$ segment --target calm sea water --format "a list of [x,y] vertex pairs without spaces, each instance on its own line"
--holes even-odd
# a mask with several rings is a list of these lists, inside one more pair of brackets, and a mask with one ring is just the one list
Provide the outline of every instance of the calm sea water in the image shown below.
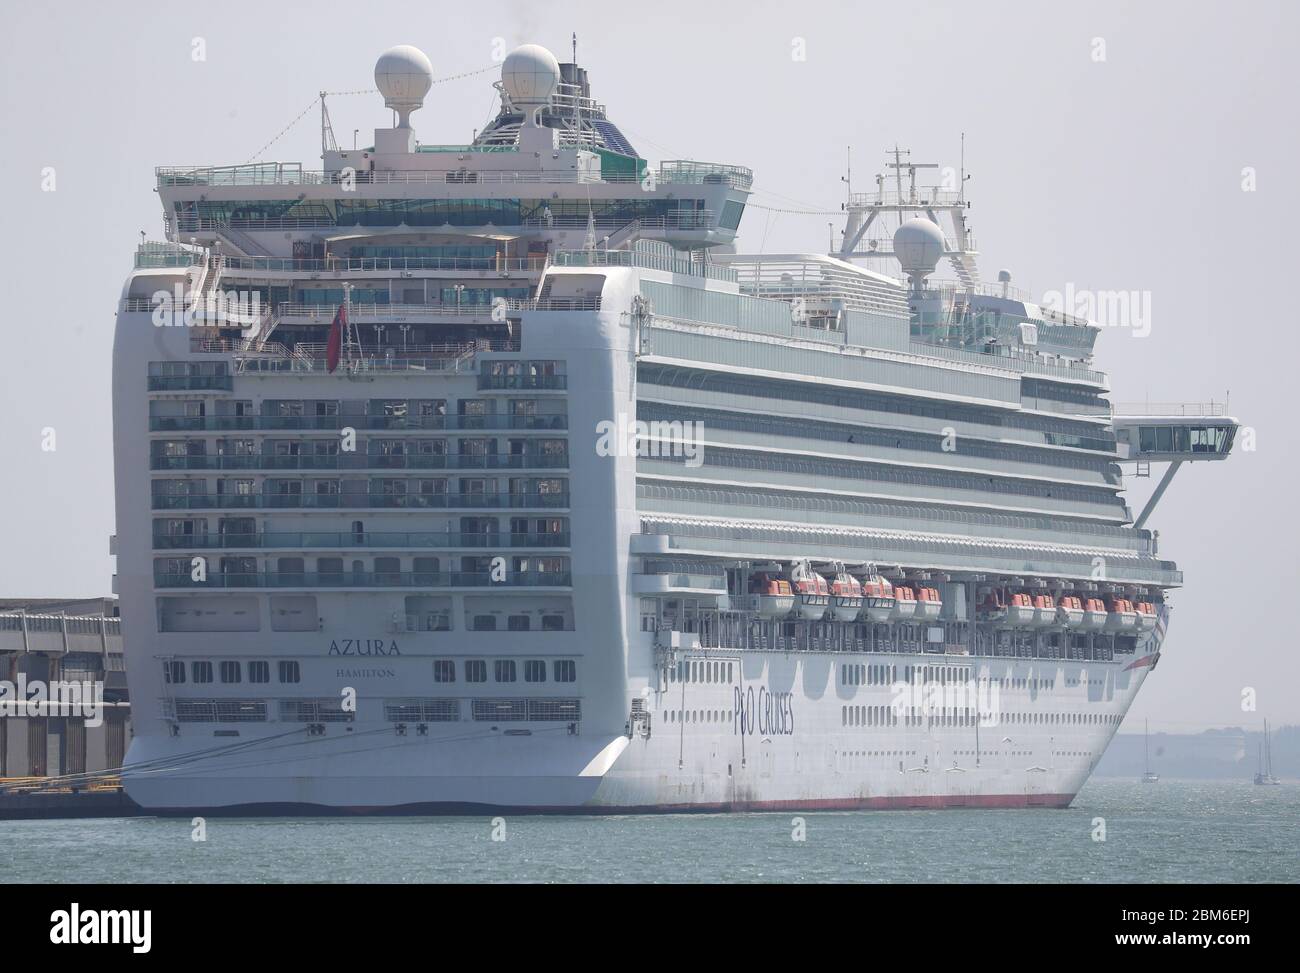
[[[1264,788],[1245,782],[1138,781],[1097,779],[1089,783],[1070,809],[833,812],[802,815],[805,840],[794,840],[795,814],[527,817],[505,818],[505,840],[494,840],[490,817],[208,819],[206,842],[192,841],[190,819],[119,819],[0,822],[0,882],[942,882],[1295,882],[1300,876],[1300,783]],[[1104,818],[1106,841],[1094,841],[1095,818]]]

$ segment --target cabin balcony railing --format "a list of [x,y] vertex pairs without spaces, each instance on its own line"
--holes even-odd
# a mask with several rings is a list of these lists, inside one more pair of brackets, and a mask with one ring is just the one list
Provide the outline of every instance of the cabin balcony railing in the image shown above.
[[[586,299],[549,298],[545,299],[500,299],[494,304],[407,304],[351,303],[349,310],[353,322],[387,319],[429,317],[483,317],[491,319],[502,310],[509,312],[538,311],[597,311],[601,309],[601,298]],[[333,305],[281,303],[276,305],[274,316],[276,321],[297,321],[301,319],[317,322],[330,323],[338,309]]]
[[[164,215],[164,227],[169,237],[179,234],[219,233],[229,229],[255,232],[312,229],[343,229],[362,232],[409,225],[414,231],[437,231],[447,226],[447,222],[402,224],[395,219],[389,222],[361,222],[356,219],[341,223],[337,217],[326,216],[233,218],[222,220],[181,214],[169,213]],[[590,223],[587,215],[520,216],[518,223],[456,224],[460,232],[504,232],[521,228],[584,228]],[[717,225],[716,212],[706,209],[693,209],[668,215],[639,217],[642,228],[689,230],[714,229]],[[630,221],[620,216],[596,215],[593,221],[598,230],[614,231]]]
[[481,390],[567,390],[567,376],[563,375],[501,374],[500,375],[480,374],[477,386]]
[[151,508],[158,510],[237,509],[490,509],[565,509],[569,503],[569,493],[498,493],[473,494],[443,493],[374,494],[327,494],[305,493],[271,494],[232,494],[154,495]]
[[154,583],[157,588],[382,588],[391,587],[437,588],[568,587],[572,586],[572,572],[507,572],[503,580],[493,580],[490,572],[303,572],[231,572],[215,573],[197,582],[190,573],[155,572]]
[[233,391],[233,376],[227,375],[162,376],[156,375],[148,376],[147,383],[148,391],[178,391],[201,390]]
[[150,469],[156,471],[189,470],[251,470],[255,471],[308,470],[489,470],[567,469],[568,455],[519,455],[499,454],[477,455],[423,455],[419,454],[387,455],[368,453],[340,453],[335,455],[303,455],[291,456],[259,455],[247,456],[231,455],[151,456]]
[[[458,358],[448,357],[429,358],[410,356],[376,357],[370,353],[359,357],[341,360],[337,366],[337,375],[352,375],[383,373],[411,372],[423,375],[431,373],[465,373],[473,370],[473,355]],[[262,357],[242,356],[235,359],[235,372],[240,375],[271,376],[284,374],[329,373],[326,357],[315,358],[305,355],[290,357]]]
[[399,416],[334,415],[320,416],[246,416],[224,415],[194,416],[150,416],[150,432],[261,431],[300,430],[339,430],[346,427],[364,430],[401,431],[443,431],[482,430],[545,431],[561,432],[568,429],[568,416],[563,414],[499,415],[480,416]]
[[262,531],[263,532],[189,535],[155,534],[152,544],[155,550],[312,549],[382,549],[387,548],[446,549],[467,548],[493,550],[500,548],[535,548],[562,549],[570,546],[570,535],[568,531],[549,533],[406,532],[361,531],[357,532],[296,532]]
[[546,268],[545,256],[521,257],[359,257],[329,256],[325,258],[233,257],[223,257],[222,265],[224,273],[242,271],[299,273],[322,273],[406,271],[410,270],[506,272],[539,272]]

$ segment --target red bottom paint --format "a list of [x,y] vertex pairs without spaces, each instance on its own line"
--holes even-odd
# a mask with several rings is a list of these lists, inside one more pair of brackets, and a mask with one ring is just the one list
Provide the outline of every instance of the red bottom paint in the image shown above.
[[148,809],[144,812],[168,816],[198,814],[213,816],[408,816],[503,814],[591,815],[714,813],[840,811],[968,808],[983,809],[1022,808],[1064,808],[1069,806],[1075,794],[1019,794],[1015,795],[966,795],[846,798],[807,800],[672,804],[645,806],[581,806],[573,807],[517,806],[459,803],[428,803],[383,807],[329,807],[311,804],[254,804],[213,808]]

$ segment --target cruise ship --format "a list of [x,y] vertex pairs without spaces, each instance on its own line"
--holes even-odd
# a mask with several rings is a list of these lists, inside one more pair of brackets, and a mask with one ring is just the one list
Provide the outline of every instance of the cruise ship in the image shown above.
[[[119,301],[113,360],[117,576],[135,733],[122,775],[129,796],[155,813],[613,812],[1068,806],[1163,653],[1172,592],[1183,580],[1145,521],[1182,463],[1227,457],[1239,425],[1219,408],[1119,410],[1093,357],[1101,325],[979,275],[964,176],[929,187],[930,168],[895,150],[871,192],[848,194],[841,244],[830,253],[745,254],[735,240],[754,187],[750,168],[691,160],[647,161],[593,95],[586,70],[526,44],[500,64],[499,113],[466,144],[420,142],[410,119],[434,89],[435,71],[419,49],[400,45],[379,57],[374,80],[393,121],[365,148],[339,149],[322,95],[322,169],[269,162],[156,170],[166,238],[141,243]],[[1141,477],[1163,463],[1165,474],[1136,518],[1126,503],[1121,463]]]

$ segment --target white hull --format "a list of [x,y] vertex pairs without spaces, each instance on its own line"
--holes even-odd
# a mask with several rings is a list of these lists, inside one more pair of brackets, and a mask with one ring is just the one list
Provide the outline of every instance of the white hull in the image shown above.
[[[324,809],[336,812],[431,812],[497,808],[545,811],[706,810],[781,808],[1066,805],[1088,777],[1149,670],[1146,664],[1127,669],[1128,658],[1107,663],[876,654],[748,652],[743,660],[724,650],[691,658],[732,661],[735,683],[673,682],[650,697],[651,730],[580,725],[575,734],[553,724],[434,723],[424,737],[360,713],[355,724],[328,724],[324,736],[294,735],[295,726],[276,722],[240,727],[240,752],[200,760],[171,772],[125,774],[126,792],[148,810],[177,813],[203,809],[240,809],[248,813]],[[951,718],[886,721],[898,686],[845,684],[845,667],[961,666],[973,662],[977,679],[1053,681],[1051,690],[999,689],[983,725],[950,725]],[[209,727],[185,727],[178,738],[148,733],[136,737],[127,764],[179,757],[215,746]],[[1102,699],[1090,695],[1087,685],[1098,678],[1107,688]],[[424,668],[425,659],[386,663]]]

